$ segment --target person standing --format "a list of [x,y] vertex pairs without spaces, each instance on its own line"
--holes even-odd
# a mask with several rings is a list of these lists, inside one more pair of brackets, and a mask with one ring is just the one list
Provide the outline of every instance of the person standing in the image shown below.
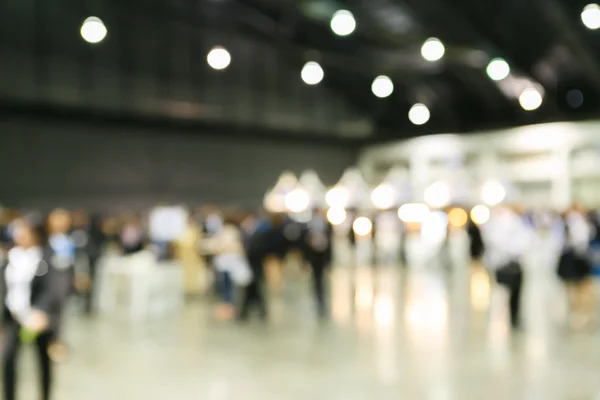
[[566,287],[569,310],[571,317],[570,324],[576,329],[580,329],[594,322],[594,310],[595,300],[593,283],[591,278],[592,268],[589,256],[590,242],[594,236],[593,228],[582,211],[575,207],[564,215],[564,238],[557,272]]
[[267,315],[267,306],[263,295],[264,275],[264,264],[268,257],[275,255],[281,260],[287,252],[289,244],[285,237],[283,230],[283,216],[276,214],[267,218],[263,218],[259,220],[256,227],[249,240],[246,252],[249,264],[252,271],[252,280],[246,288],[239,316],[240,321],[248,320],[250,311],[254,308],[257,308],[262,319],[266,319]]
[[2,359],[3,367],[3,392],[5,400],[15,400],[17,388],[17,361],[21,344],[31,342],[35,343],[41,371],[41,399],[50,400],[53,377],[53,369],[49,349],[55,334],[53,329],[57,325],[53,322],[59,314],[62,304],[56,272],[53,262],[53,251],[47,244],[47,238],[43,222],[25,218],[18,221],[14,233],[15,247],[8,253],[9,262],[3,272],[5,286],[4,327],[4,343]]
[[325,297],[325,271],[332,261],[332,245],[333,229],[331,225],[328,221],[325,214],[322,210],[315,211],[311,220],[307,223],[302,236],[301,247],[304,258],[310,265],[312,272],[313,289],[319,317],[325,317],[327,314],[327,309]]
[[493,211],[489,221],[482,227],[483,242],[485,243],[484,264],[493,270],[497,281],[509,290],[509,303],[510,321],[514,330],[521,327],[520,309],[523,280],[523,270],[522,265],[524,256],[529,248],[530,238],[530,232],[522,218],[513,208],[506,206],[500,206]]

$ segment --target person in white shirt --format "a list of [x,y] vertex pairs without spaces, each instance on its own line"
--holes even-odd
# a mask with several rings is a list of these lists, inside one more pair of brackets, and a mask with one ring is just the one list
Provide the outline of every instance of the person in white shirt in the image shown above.
[[501,206],[493,210],[488,222],[482,226],[482,235],[485,246],[483,259],[484,265],[492,270],[498,282],[506,286],[510,292],[509,303],[510,317],[513,328],[518,328],[520,324],[520,302],[523,279],[523,271],[522,266],[524,254],[528,251],[531,237],[531,232],[522,217],[517,213],[513,207]]
[[15,247],[9,251],[8,257],[9,261],[3,272],[5,301],[4,312],[4,344],[2,357],[3,371],[3,391],[5,400],[14,400],[16,395],[17,360],[21,343],[34,342],[37,348],[41,369],[41,399],[49,400],[52,381],[52,362],[50,357],[49,348],[53,340],[56,316],[60,314],[60,308],[62,303],[51,250],[47,244],[47,236],[43,227],[43,221],[36,222],[28,219],[20,219],[15,226],[14,237]]
[[235,316],[234,293],[236,285],[245,286],[250,282],[252,275],[247,259],[241,230],[239,226],[241,220],[241,216],[232,212],[225,216],[222,227],[211,238],[205,239],[209,252],[214,256],[213,263],[216,270],[220,285],[220,295],[222,302],[216,311],[219,318],[226,319],[230,319]]

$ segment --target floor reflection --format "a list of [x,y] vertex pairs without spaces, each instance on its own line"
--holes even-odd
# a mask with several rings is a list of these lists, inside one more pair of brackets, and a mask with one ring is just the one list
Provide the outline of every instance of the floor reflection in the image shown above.
[[[398,265],[371,266],[364,262],[340,264],[330,272],[331,322],[319,323],[311,296],[310,277],[299,268],[290,268],[281,276],[285,283],[269,293],[271,315],[267,325],[254,321],[248,325],[219,322],[213,316],[213,304],[206,300],[188,305],[182,314],[134,325],[106,317],[88,321],[74,316],[68,320],[67,339],[74,357],[59,370],[58,398],[64,400],[79,399],[136,398],[152,400],[199,398],[213,400],[279,400],[430,399],[434,400],[527,399],[592,399],[599,394],[600,350],[598,332],[567,333],[562,324],[564,315],[556,312],[564,303],[562,291],[546,261],[534,257],[526,267],[527,277],[523,302],[524,331],[515,335],[509,330],[506,292],[493,283],[485,270],[460,260],[456,252],[449,267],[434,253],[428,253],[429,262],[406,266]],[[35,366],[28,356],[22,366],[29,372]],[[35,389],[29,385],[23,388],[31,396]]]

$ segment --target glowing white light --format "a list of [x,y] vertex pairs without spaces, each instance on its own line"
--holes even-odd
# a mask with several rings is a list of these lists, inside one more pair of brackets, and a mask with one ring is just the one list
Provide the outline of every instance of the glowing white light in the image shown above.
[[216,70],[221,70],[226,68],[230,65],[231,61],[231,56],[229,52],[225,48],[219,47],[215,47],[208,53],[207,57],[207,61],[210,67]]
[[347,190],[343,188],[339,187],[335,187],[327,192],[326,197],[326,201],[330,208],[345,208],[349,201],[349,195]]
[[327,214],[327,218],[329,222],[333,225],[340,225],[345,222],[346,218],[347,218],[347,214],[344,208],[338,207],[333,207],[328,210]]
[[505,199],[506,195],[506,191],[502,184],[498,182],[492,181],[484,184],[482,188],[481,194],[483,202],[490,206],[494,206],[499,204]]
[[301,77],[304,82],[309,85],[315,85],[321,82],[324,77],[324,72],[321,66],[317,62],[311,61],[305,64],[301,72]]
[[506,78],[510,73],[510,67],[508,63],[504,59],[500,58],[496,58],[491,61],[488,65],[486,70],[487,74],[492,80],[496,81],[500,81]]
[[427,204],[431,207],[436,208],[441,208],[447,206],[450,202],[451,198],[449,186],[443,182],[436,182],[427,188],[424,193],[424,199]]
[[418,103],[412,106],[410,110],[408,115],[411,122],[416,125],[422,125],[428,122],[430,118],[430,112],[428,108],[423,104]]
[[588,4],[584,9],[581,14],[581,19],[583,23],[588,29],[595,30],[600,28],[600,6],[597,4]]
[[424,221],[430,211],[428,205],[417,203],[412,204],[405,204],[400,207],[398,211],[398,216],[403,222],[408,223],[420,223]]
[[519,98],[519,102],[522,108],[527,111],[532,111],[537,109],[542,105],[543,99],[541,93],[537,90],[533,88],[529,88],[524,90],[521,94]]
[[422,223],[421,232],[420,231],[422,240],[432,243],[438,243],[444,240],[447,234],[448,222],[448,218],[446,213],[442,211],[436,211],[428,214]]
[[107,33],[107,29],[103,22],[99,18],[95,17],[88,17],[83,23],[80,30],[80,33],[83,39],[89,43],[95,44],[100,42],[106,37]]
[[484,224],[489,220],[491,214],[490,210],[487,206],[483,205],[478,205],[474,207],[473,208],[470,214],[471,218],[474,223],[479,225]]
[[304,211],[308,209],[310,204],[310,199],[309,195],[305,190],[301,189],[295,189],[289,193],[285,197],[285,205],[288,210],[292,212],[297,213]]
[[372,84],[372,91],[374,95],[380,98],[385,98],[389,96],[393,93],[394,87],[392,80],[387,76],[382,75],[375,78]]
[[395,194],[393,189],[390,185],[382,184],[373,190],[371,197],[372,202],[375,207],[383,210],[391,208],[394,204],[395,200]]
[[428,61],[432,62],[440,60],[444,56],[445,52],[445,47],[439,39],[435,38],[429,38],[423,45],[421,49],[421,53],[423,58]]
[[372,223],[369,218],[365,217],[359,217],[354,221],[353,226],[353,230],[357,236],[366,236],[370,234],[372,230]]
[[335,34],[339,36],[345,36],[349,35],[355,31],[356,25],[356,21],[353,15],[350,11],[346,10],[338,10],[333,16],[330,23],[330,27]]

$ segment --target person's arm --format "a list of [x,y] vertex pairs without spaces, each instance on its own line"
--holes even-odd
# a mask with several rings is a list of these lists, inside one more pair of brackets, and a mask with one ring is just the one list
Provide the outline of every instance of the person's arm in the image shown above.
[[60,285],[55,267],[51,264],[49,256],[45,256],[38,267],[37,276],[40,280],[40,293],[30,307],[34,310],[40,311],[48,315],[59,311],[61,304]]

